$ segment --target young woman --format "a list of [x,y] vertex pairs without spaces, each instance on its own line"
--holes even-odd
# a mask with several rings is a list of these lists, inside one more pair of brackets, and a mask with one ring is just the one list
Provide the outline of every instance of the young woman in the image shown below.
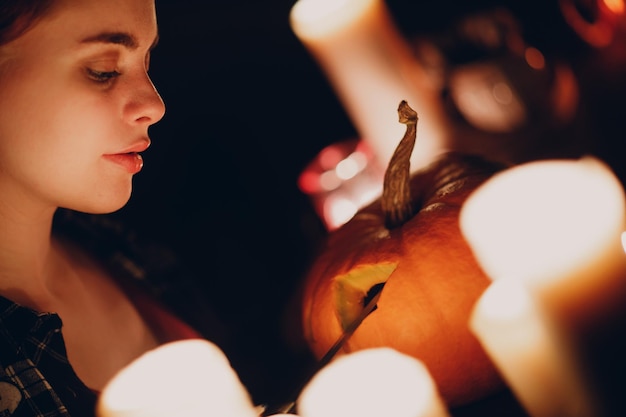
[[92,416],[98,392],[118,370],[146,351],[166,341],[199,335],[131,286],[85,250],[86,246],[53,231],[60,210],[94,214],[114,212],[124,206],[131,194],[133,176],[143,168],[141,153],[150,145],[148,128],[162,118],[165,107],[148,74],[150,54],[158,39],[154,0],[0,0],[0,415],[33,416]]

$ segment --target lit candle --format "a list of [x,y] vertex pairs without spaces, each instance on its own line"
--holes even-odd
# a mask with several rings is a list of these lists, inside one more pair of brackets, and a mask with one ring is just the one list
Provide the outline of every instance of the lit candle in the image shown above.
[[529,414],[534,417],[596,417],[589,390],[580,371],[567,346],[523,285],[517,280],[500,279],[494,282],[482,296],[475,307],[470,320],[470,328],[477,337],[511,389]]
[[389,348],[373,348],[358,351],[338,357],[328,365],[320,370],[304,388],[298,400],[298,414],[302,417],[344,417],[348,416],[373,417],[450,417],[441,399],[431,376],[423,364],[416,359]]
[[363,140],[367,142],[379,159],[382,166],[386,166],[404,132],[404,126],[397,121],[397,108],[401,100],[405,100],[419,113],[418,140],[412,154],[411,169],[416,170],[432,160],[433,156],[443,150],[444,142],[441,126],[445,125],[442,106],[437,91],[425,81],[427,77],[404,39],[398,31],[383,0],[299,0],[292,8],[290,18],[292,29],[316,60],[325,73]]
[[[519,165],[495,175],[469,196],[460,213],[460,227],[478,262],[491,279],[519,280],[542,311],[536,314],[531,306],[527,307],[525,325],[535,332],[539,345],[531,351],[537,364],[552,363],[560,350],[566,358],[570,351],[581,379],[585,378],[589,398],[594,398],[594,407],[624,409],[623,393],[617,393],[613,386],[624,378],[620,371],[626,365],[623,355],[625,340],[621,336],[626,315],[626,257],[621,239],[626,226],[626,201],[622,184],[607,165],[595,158],[586,157],[575,160],[542,160]],[[486,316],[479,305],[473,323],[473,330],[510,378],[515,378],[507,367],[519,367],[513,358],[521,352],[510,343],[503,343],[495,333],[505,326],[488,325],[494,316]],[[563,376],[565,364],[557,361],[554,365],[540,368],[550,375],[545,395],[557,399],[567,396],[569,381]],[[519,398],[531,398],[539,388],[529,382],[518,382],[513,384]],[[594,416],[623,414],[596,410]],[[513,303],[510,294],[503,301]],[[577,399],[571,396],[572,406]],[[491,289],[496,293],[504,289]],[[485,293],[485,297],[496,297]]]
[[141,356],[117,374],[104,389],[100,398],[97,409],[97,417],[167,417],[176,416],[193,417],[216,416],[243,417],[258,417],[259,413],[253,404],[248,392],[242,384],[223,352],[216,346],[210,342],[198,339],[193,339],[165,344]]
[[621,183],[608,166],[596,158],[586,157],[575,160],[550,160],[536,161],[516,166],[497,174],[481,186],[467,199],[460,213],[460,227],[479,264],[492,279],[515,278],[525,282],[534,294],[540,298],[544,308],[573,325],[594,322],[596,314],[610,312],[626,301],[626,258],[621,241],[622,234],[626,228],[626,203]]

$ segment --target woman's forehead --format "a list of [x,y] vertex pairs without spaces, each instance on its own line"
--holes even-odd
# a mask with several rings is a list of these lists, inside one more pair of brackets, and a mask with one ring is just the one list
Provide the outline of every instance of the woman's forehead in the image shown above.
[[157,36],[156,16],[154,0],[57,0],[52,10],[36,25],[35,32],[51,32],[52,36],[65,37],[79,43],[91,40],[96,41],[108,38],[113,40],[125,38],[137,46],[146,44],[150,47]]
[[83,23],[87,26],[97,24],[110,24],[122,26],[127,25],[133,26],[140,25],[146,25],[148,26],[156,24],[156,13],[154,0],[56,0],[49,13],[44,18],[44,20],[79,20],[84,19]]

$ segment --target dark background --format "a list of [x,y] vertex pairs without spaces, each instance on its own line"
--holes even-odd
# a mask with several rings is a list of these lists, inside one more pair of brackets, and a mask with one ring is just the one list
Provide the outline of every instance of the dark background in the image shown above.
[[[153,145],[145,154],[145,169],[136,177],[134,194],[129,205],[117,214],[147,239],[157,240],[171,247],[190,270],[199,289],[198,293],[224,326],[225,337],[224,348],[257,402],[280,402],[297,381],[309,359],[306,353],[286,342],[282,325],[287,305],[326,231],[304,194],[297,187],[297,175],[325,145],[359,136],[322,72],[288,26],[292,0],[157,0],[161,40],[152,57],[151,75],[167,106],[165,118],[151,129]],[[586,45],[562,20],[555,1],[528,1],[516,3],[501,1],[425,1],[391,0],[387,2],[406,38],[441,36],[458,17],[504,5],[523,23],[525,39],[541,48],[545,55],[568,61],[582,80],[581,116],[587,129],[565,129],[557,132],[566,143],[591,140],[593,151],[606,156],[620,173],[622,127],[612,119],[623,111],[623,84],[615,74],[626,67],[603,62],[608,52]]]

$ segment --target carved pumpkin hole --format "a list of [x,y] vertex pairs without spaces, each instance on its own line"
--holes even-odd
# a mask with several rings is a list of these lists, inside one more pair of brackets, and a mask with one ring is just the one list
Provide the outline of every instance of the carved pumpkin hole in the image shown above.
[[360,265],[355,267],[347,273],[336,277],[334,286],[335,310],[338,318],[344,330],[357,318],[369,301],[381,291],[385,283],[397,266],[397,262],[382,262],[375,264],[368,264]]

